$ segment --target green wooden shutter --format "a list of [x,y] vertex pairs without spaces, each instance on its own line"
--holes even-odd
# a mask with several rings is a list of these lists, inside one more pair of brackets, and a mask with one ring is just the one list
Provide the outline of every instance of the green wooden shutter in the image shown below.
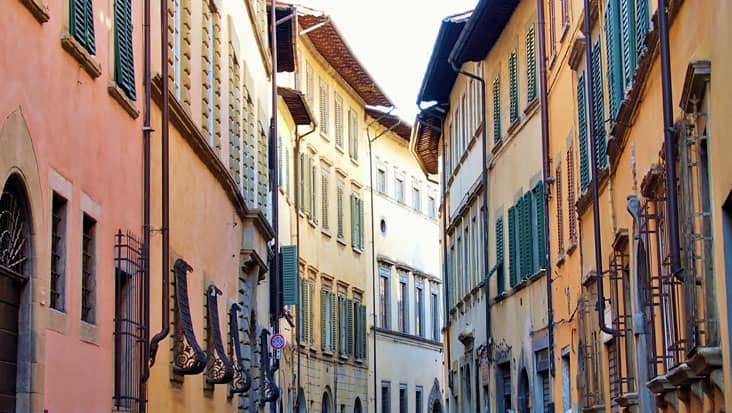
[[520,219],[522,238],[521,244],[519,248],[519,254],[522,264],[521,279],[527,279],[533,272],[533,242],[531,209],[531,195],[528,191],[522,198],[521,203],[521,219]]
[[621,52],[619,26],[618,0],[609,0],[606,7],[605,14],[605,21],[606,49],[608,69],[608,86],[610,113],[610,118],[614,120],[616,116],[624,96],[622,76]]
[[297,312],[297,337],[299,341],[303,341],[305,324],[304,323],[304,313],[303,309],[305,300],[304,299],[304,288],[302,279],[298,278],[297,282],[298,284],[298,293]]
[[591,69],[593,74],[592,95],[593,101],[596,148],[597,164],[598,169],[607,167],[607,161],[606,150],[607,146],[606,139],[606,132],[604,106],[603,79],[601,56],[601,46],[599,38],[593,45],[591,53]]
[[283,285],[283,305],[292,305],[297,304],[298,260],[297,247],[296,245],[287,245],[280,248],[282,266],[281,266]]
[[638,56],[639,56],[646,51],[645,41],[646,35],[649,29],[649,15],[648,0],[636,0],[636,9],[635,13],[636,19],[636,51]]
[[353,316],[354,304],[352,300],[346,298],[345,302],[346,316],[346,331],[344,337],[346,337],[345,354],[347,356],[353,354]]
[[70,9],[69,25],[71,33],[78,42],[91,54],[95,55],[95,43],[94,20],[92,0],[70,0]]
[[508,211],[509,241],[509,272],[510,286],[513,287],[516,285],[518,272],[518,267],[516,237],[516,206],[511,206]]
[[499,295],[505,291],[505,275],[503,270],[504,266],[503,262],[504,258],[504,239],[503,218],[501,217],[496,220],[495,229],[496,254],[497,278],[497,289]]
[[498,77],[494,80],[492,89],[493,95],[493,117],[494,139],[494,143],[500,142],[502,138],[501,133],[501,112],[500,89],[500,78]]
[[360,359],[364,360],[367,358],[367,354],[366,347],[367,349],[366,337],[366,333],[367,329],[366,324],[366,306],[359,303],[359,313],[360,325],[358,330],[360,337]]
[[115,81],[130,99],[136,100],[134,73],[133,41],[132,38],[132,4],[131,0],[115,0],[114,5],[115,29],[114,33],[115,51]]
[[516,50],[513,50],[509,58],[509,76],[510,120],[511,124],[517,120],[519,116],[518,82],[517,66],[517,55]]
[[355,194],[352,193],[350,196],[350,203],[351,221],[350,219],[351,225],[351,245],[355,247],[357,244],[357,235],[356,220],[357,222],[356,215],[357,211],[356,210],[356,199]]
[[527,68],[527,98],[528,102],[532,102],[537,97],[537,80],[536,63],[535,40],[535,28],[533,24],[529,29],[526,35]]
[[311,344],[313,343],[312,334],[313,315],[312,306],[312,288],[311,284],[307,281],[303,280],[302,284],[303,286],[304,300],[304,338],[306,342]]
[[624,73],[624,90],[628,90],[632,87],[633,79],[637,64],[636,42],[635,35],[636,37],[635,7],[634,0],[620,0],[620,27],[622,43],[623,75]]
[[538,182],[533,191],[534,193],[534,197],[536,216],[536,228],[538,265],[537,271],[542,268],[546,268],[546,240],[544,208],[544,188],[543,181]]
[[583,72],[578,76],[577,87],[577,100],[578,122],[578,131],[580,159],[580,175],[581,187],[583,192],[588,188],[590,180],[588,137],[586,88],[585,73]]
[[330,292],[329,296],[330,304],[330,338],[329,347],[332,352],[335,352],[336,348],[335,346],[337,334],[337,320],[336,299],[336,295],[334,292]]
[[358,218],[359,238],[358,236],[359,243],[359,247],[362,251],[364,248],[364,204],[362,199],[358,199]]
[[299,210],[304,212],[305,196],[305,156],[302,152],[299,156],[299,179],[298,186],[299,184],[298,204]]
[[337,238],[344,238],[344,233],[343,204],[343,189],[339,184],[337,187],[337,214],[338,212],[337,221]]

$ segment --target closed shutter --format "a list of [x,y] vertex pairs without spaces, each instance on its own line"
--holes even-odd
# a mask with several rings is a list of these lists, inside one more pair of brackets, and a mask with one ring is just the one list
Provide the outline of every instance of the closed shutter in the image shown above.
[[306,191],[305,184],[306,179],[305,175],[306,165],[305,154],[299,154],[299,180],[298,184],[299,188],[298,201],[299,205],[298,206],[300,211],[305,211],[305,195]]
[[320,314],[321,334],[321,338],[320,343],[323,350],[329,350],[329,341],[326,334],[329,330],[329,317],[327,317],[326,308],[328,304],[329,300],[329,295],[327,290],[323,289],[320,295]]
[[70,13],[69,24],[71,33],[74,37],[90,54],[95,55],[95,49],[94,17],[93,12],[92,0],[70,0]]
[[636,10],[635,14],[636,20],[636,51],[638,56],[639,56],[646,51],[645,41],[646,35],[649,29],[649,15],[648,0],[636,0]]
[[598,169],[607,167],[606,146],[606,135],[604,105],[603,81],[601,57],[601,46],[599,38],[593,46],[591,54],[591,68],[593,75],[592,93],[593,103],[593,116],[595,128],[596,156]]
[[281,266],[283,285],[283,305],[293,305],[297,304],[297,293],[298,271],[297,245],[287,245],[280,248],[281,254]]
[[635,8],[634,0],[620,0],[620,28],[622,43],[622,57],[623,61],[624,87],[626,91],[632,87],[633,77],[636,69],[637,61],[636,47]]
[[580,161],[580,175],[582,193],[588,188],[590,180],[589,153],[588,142],[587,111],[585,73],[583,72],[578,76],[577,87],[577,100],[578,122],[578,130]]
[[315,329],[314,320],[314,305],[315,307],[314,299],[314,295],[315,287],[313,281],[308,281],[307,286],[308,314],[306,320],[307,321],[308,341],[311,345],[315,345],[314,334],[314,327]]
[[322,225],[323,229],[327,230],[329,229],[328,210],[328,179],[327,175],[323,174],[321,176],[321,198],[322,212],[321,210],[322,218]]
[[312,286],[308,281],[302,280],[303,290],[303,298],[304,306],[303,304],[304,320],[304,340],[308,343],[313,344],[312,335],[313,322],[312,313]]
[[297,337],[299,341],[303,341],[305,325],[304,320],[305,315],[304,306],[305,301],[304,296],[304,287],[302,279],[298,279],[298,297],[299,299],[297,303]]
[[343,210],[343,188],[338,184],[337,189],[337,237],[340,239],[344,238],[344,233]]
[[307,217],[311,217],[311,158],[308,154],[304,155],[303,169],[304,192],[304,201],[303,203],[304,207],[304,211]]
[[345,329],[345,333],[340,337],[345,337],[345,355],[348,356],[352,354],[353,344],[353,311],[354,307],[353,305],[353,301],[349,299],[344,299],[344,304],[346,315]]
[[353,318],[353,324],[349,332],[353,338],[353,354],[355,359],[360,359],[360,344],[361,336],[359,330],[361,322],[360,317],[359,307],[359,303],[354,301],[352,304]]
[[546,268],[546,247],[545,240],[546,234],[545,230],[544,209],[544,189],[543,180],[537,183],[534,189],[534,196],[536,215],[536,229],[537,241],[538,269]]
[[517,75],[517,55],[516,50],[513,50],[509,58],[509,84],[510,112],[510,124],[518,120],[519,114],[518,87],[517,80],[518,73]]
[[328,112],[329,100],[329,93],[328,86],[324,79],[320,79],[319,99],[320,117],[320,131],[322,134],[327,136],[329,132],[329,116]]
[[519,248],[519,253],[522,264],[521,278],[524,279],[528,278],[533,272],[533,244],[533,235],[531,211],[531,195],[528,191],[522,198],[521,203],[521,217],[520,222],[522,235],[523,235],[521,244]]
[[357,244],[357,229],[356,224],[357,218],[356,204],[357,200],[354,194],[350,195],[351,227],[351,245],[355,247]]
[[343,147],[344,130],[343,119],[343,108],[341,96],[335,95],[334,101],[335,111],[335,134],[336,146]]
[[623,89],[621,57],[620,36],[619,30],[620,24],[618,9],[618,0],[609,0],[606,7],[605,14],[605,23],[606,49],[608,69],[608,86],[610,113],[610,118],[615,119],[624,95]]
[[115,30],[115,80],[118,86],[124,91],[128,98],[135,100],[136,98],[134,74],[134,63],[132,33],[133,28],[132,23],[132,0],[115,0],[114,4]]
[[504,239],[503,218],[501,217],[496,220],[495,234],[496,244],[496,250],[497,282],[497,286],[498,294],[504,293],[505,289],[505,275],[503,270],[504,266],[503,259],[504,261]]
[[535,39],[535,27],[532,25],[529,29],[526,35],[527,68],[527,101],[531,102],[537,97],[537,87],[536,64]]
[[501,133],[501,113],[500,90],[500,78],[498,77],[494,80],[492,89],[493,95],[493,119],[494,139],[494,143],[498,143],[502,140]]
[[359,235],[358,239],[359,243],[359,249],[364,250],[364,213],[363,200],[358,199],[358,221]]
[[366,350],[367,346],[366,339],[366,305],[359,304],[358,308],[359,312],[359,317],[360,321],[359,332],[361,336],[360,343],[360,359],[366,360],[367,354]]
[[310,207],[311,215],[311,219],[316,225],[318,221],[317,214],[317,179],[318,173],[317,166],[311,161],[311,209]]
[[330,338],[328,347],[331,352],[335,352],[336,348],[335,345],[337,333],[337,322],[336,299],[336,294],[331,291],[329,295],[330,305]]
[[516,285],[518,272],[518,267],[516,237],[516,206],[511,206],[508,211],[509,240],[509,270],[510,286],[513,287]]

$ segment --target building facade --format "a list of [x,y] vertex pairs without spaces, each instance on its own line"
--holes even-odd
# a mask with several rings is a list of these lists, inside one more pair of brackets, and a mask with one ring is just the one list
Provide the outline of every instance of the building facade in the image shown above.
[[377,355],[375,364],[377,411],[422,412],[442,411],[442,400],[444,388],[442,375],[443,353],[441,342],[443,309],[438,246],[439,228],[437,211],[439,199],[438,183],[430,180],[424,175],[407,148],[412,128],[398,117],[369,110],[367,121],[370,126],[368,136],[372,143],[374,206],[373,215],[375,232],[374,245],[377,263],[374,285],[369,287],[369,297],[373,293],[377,317],[374,340],[369,341],[370,353]]

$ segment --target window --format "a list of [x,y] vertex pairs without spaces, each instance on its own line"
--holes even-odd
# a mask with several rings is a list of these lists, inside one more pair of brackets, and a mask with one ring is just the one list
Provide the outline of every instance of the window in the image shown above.
[[424,403],[423,398],[423,389],[421,386],[417,386],[415,393],[415,413],[423,413],[423,407]]
[[217,33],[214,20],[218,20],[218,15],[212,8],[204,5],[202,15],[204,20],[202,25],[205,31],[203,38],[202,56],[205,62],[202,68],[204,73],[202,77],[205,79],[204,87],[203,106],[203,123],[207,137],[211,146],[218,147],[217,134],[215,130],[215,124],[218,110],[217,103],[213,101],[219,96],[214,87],[216,66],[214,62],[215,58],[215,37]]
[[320,119],[320,133],[327,137],[329,134],[329,111],[330,107],[329,96],[329,87],[325,79],[321,78],[319,85],[319,97]]
[[568,0],[560,0],[561,4],[562,24],[562,33],[564,33],[568,27],[569,25],[569,21],[570,21]]
[[593,45],[591,53],[591,67],[593,80],[592,85],[593,113],[592,114],[594,122],[596,147],[596,157],[598,169],[607,167],[607,158],[606,149],[607,145],[606,138],[605,113],[604,102],[605,104],[603,87],[604,83],[603,78],[603,71],[601,59],[601,43],[599,37]]
[[343,217],[344,203],[344,192],[343,183],[339,181],[337,184],[337,210],[338,215],[337,220],[337,238],[343,241],[344,237],[344,221]]
[[299,328],[301,342],[308,344],[314,344],[314,335],[313,331],[314,325],[313,313],[314,301],[314,285],[312,280],[300,279],[300,306],[298,315],[300,322]]
[[555,12],[556,4],[554,0],[548,0],[549,18],[549,40],[550,54],[550,58],[556,56],[556,14]]
[[328,197],[329,181],[329,175],[328,171],[324,169],[321,175],[321,190],[322,222],[322,226],[323,230],[329,230],[329,201]]
[[577,99],[578,121],[578,131],[580,163],[580,180],[582,192],[585,192],[589,186],[590,181],[589,144],[587,110],[587,101],[586,88],[585,73],[584,71],[579,74],[577,85]]
[[421,211],[421,196],[420,189],[415,187],[412,192],[412,205],[413,209],[417,211]]
[[381,413],[390,413],[391,404],[390,397],[390,382],[383,381],[381,384]]
[[[556,204],[557,232],[557,255],[560,257],[564,255],[564,211],[562,185],[562,173],[561,162],[558,161],[555,174]],[[570,209],[574,207],[570,205]]]
[[[229,169],[231,174],[236,182],[241,185],[241,172],[242,148],[241,101],[241,93],[239,69],[239,64],[234,53],[234,46],[230,41],[228,45],[229,53],[228,57],[229,83],[228,105],[229,107],[228,116],[229,138]],[[247,182],[247,186],[251,184],[253,189],[253,178],[251,182]]]
[[574,146],[570,144],[567,150],[567,183],[568,225],[568,239],[570,248],[577,244],[576,214],[575,201],[576,201],[575,194],[576,185],[575,180]]
[[366,306],[361,303],[362,297],[361,295],[354,292],[353,307],[354,326],[353,324],[354,331],[353,335],[355,338],[354,348],[353,349],[355,360],[359,362],[365,360],[367,355],[366,330]]
[[561,362],[562,376],[562,412],[572,412],[571,395],[571,382],[570,359],[569,348],[562,352]]
[[424,280],[420,279],[419,280],[415,279],[415,332],[416,336],[425,337],[424,330]]
[[440,311],[438,295],[437,291],[431,291],[431,301],[430,305],[432,318],[432,339],[439,342],[440,340],[441,329],[440,324]]
[[51,261],[50,305],[54,309],[61,311],[65,311],[65,281],[66,247],[67,209],[67,200],[54,192],[52,198]]
[[336,146],[342,148],[344,143],[344,136],[343,113],[343,103],[342,99],[339,95],[335,94],[334,102],[335,110],[335,140]]
[[402,413],[408,413],[408,408],[407,385],[405,384],[400,384],[399,395],[399,412]]
[[71,34],[90,54],[95,55],[95,50],[94,15],[93,10],[92,0],[70,0],[69,27]]
[[509,115],[511,125],[519,119],[519,109],[518,86],[518,72],[517,53],[515,49],[510,54],[508,65],[509,73],[509,98],[510,100]]
[[428,199],[428,214],[429,218],[434,219],[436,218],[436,204],[435,199],[433,196],[429,196]]
[[115,24],[114,28],[115,52],[115,82],[124,92],[129,99],[136,100],[135,86],[133,45],[132,32],[133,28],[132,21],[132,0],[114,0],[114,16]]
[[380,327],[384,329],[390,329],[390,302],[391,298],[390,291],[390,278],[391,270],[386,264],[379,264],[379,303]]
[[500,77],[496,77],[496,78],[493,82],[492,88],[493,100],[493,119],[494,139],[494,143],[498,143],[502,141],[501,128],[501,111],[500,88]]
[[403,270],[398,270],[399,274],[399,288],[397,292],[398,330],[403,333],[409,333],[409,320],[408,311],[409,307],[408,298],[408,274]]
[[306,62],[305,69],[306,96],[308,103],[312,108],[314,104],[315,90],[315,85],[313,68],[309,62]]
[[349,109],[348,114],[349,136],[349,154],[352,159],[356,161],[359,159],[358,150],[358,121],[356,113],[353,109]]
[[321,339],[321,348],[326,352],[335,352],[336,323],[336,298],[335,293],[328,289],[324,288],[321,289],[320,302]]
[[357,193],[351,193],[351,224],[352,240],[351,238],[352,247],[359,250],[363,251],[364,236],[363,213],[363,201]]
[[353,348],[353,341],[354,337],[353,330],[353,314],[354,308],[353,301],[345,297],[345,295],[339,294],[338,299],[338,312],[339,338],[338,342],[339,354],[344,357],[348,357],[351,353],[351,349]]
[[537,83],[536,62],[535,39],[535,28],[533,24],[529,29],[526,35],[527,71],[527,100],[530,104],[537,96]]
[[383,194],[387,193],[386,192],[386,171],[382,169],[378,169],[377,172],[377,191]]
[[496,244],[495,248],[496,254],[496,263],[497,287],[497,291],[499,295],[505,292],[505,284],[504,259],[504,230],[503,217],[499,217],[496,221],[495,232],[495,240]]
[[498,386],[499,406],[498,411],[504,413],[513,412],[512,401],[511,372],[510,367],[510,363],[504,363],[498,366],[498,379],[497,388]]
[[396,177],[395,188],[395,197],[397,201],[403,203],[405,202],[404,195],[404,182],[403,178]]
[[318,176],[317,167],[311,159],[310,164],[310,172],[309,176],[310,180],[310,203],[309,207],[310,215],[310,219],[313,223],[317,224],[318,221],[317,216],[317,178]]
[[543,406],[543,411],[548,412],[550,409],[552,403],[552,399],[549,370],[549,354],[548,349],[544,349],[536,352],[535,353],[536,373],[540,387],[536,393],[539,393],[541,397],[540,401]]
[[172,9],[173,16],[172,27],[172,35],[170,40],[172,43],[171,53],[172,63],[171,74],[173,78],[173,92],[177,99],[181,99],[181,91],[182,87],[181,80],[182,40],[182,36],[181,32],[182,28],[182,21],[181,0],[167,0],[169,2],[169,8]]
[[84,213],[82,227],[82,283],[81,306],[81,319],[86,322],[93,324],[96,322],[96,305],[95,301],[96,289],[96,238],[96,221],[88,215]]

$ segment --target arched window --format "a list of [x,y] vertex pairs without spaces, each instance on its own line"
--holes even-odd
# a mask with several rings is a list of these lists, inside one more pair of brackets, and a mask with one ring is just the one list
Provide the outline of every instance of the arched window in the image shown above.
[[324,413],[332,413],[330,397],[327,391],[326,390],[323,394],[322,399],[322,403],[321,412]]
[[520,374],[519,378],[518,389],[518,393],[519,413],[530,413],[531,409],[531,399],[529,385],[529,381],[527,372],[524,368]]
[[362,413],[362,404],[360,398],[357,397],[354,403],[354,413]]

